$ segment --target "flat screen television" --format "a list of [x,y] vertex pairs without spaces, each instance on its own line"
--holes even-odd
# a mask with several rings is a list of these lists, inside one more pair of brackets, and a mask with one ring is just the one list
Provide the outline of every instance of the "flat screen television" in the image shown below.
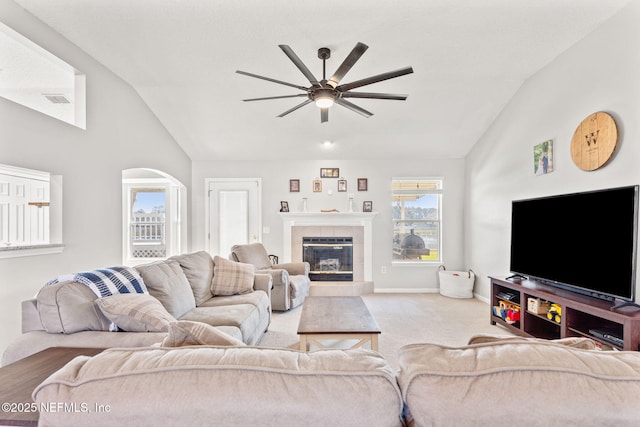
[[559,287],[607,300],[618,299],[633,302],[635,298],[635,286],[638,197],[638,185],[617,188],[513,201],[512,206],[510,269],[513,273]]

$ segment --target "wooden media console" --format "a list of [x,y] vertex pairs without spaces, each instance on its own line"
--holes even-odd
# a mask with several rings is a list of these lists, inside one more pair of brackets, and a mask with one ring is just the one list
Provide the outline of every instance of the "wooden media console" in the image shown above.
[[[620,350],[640,351],[640,307],[632,305],[614,309],[614,302],[599,299],[549,286],[537,281],[489,277],[491,281],[491,324],[499,324],[518,335],[551,339],[556,339],[582,336],[592,338],[604,346]],[[552,315],[548,317],[546,313],[538,313],[528,310],[529,298],[558,305],[562,308],[559,316]],[[519,320],[509,322],[494,313],[494,306],[500,307],[502,301],[503,306],[514,304],[520,307]],[[513,296],[510,300],[504,296]]]

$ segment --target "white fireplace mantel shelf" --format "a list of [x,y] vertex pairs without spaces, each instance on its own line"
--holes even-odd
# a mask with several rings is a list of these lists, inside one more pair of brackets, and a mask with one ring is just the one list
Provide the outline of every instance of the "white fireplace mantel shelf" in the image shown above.
[[373,220],[378,214],[378,212],[284,212],[279,214],[284,222],[283,227],[283,254],[285,260],[291,260],[292,248],[291,250],[292,227],[305,226],[359,226],[363,227],[364,235],[364,281],[372,281],[372,248]]
[[322,225],[326,224],[335,225],[362,225],[363,221],[371,222],[378,213],[379,212],[284,212],[279,214],[284,221],[295,221],[297,225]]

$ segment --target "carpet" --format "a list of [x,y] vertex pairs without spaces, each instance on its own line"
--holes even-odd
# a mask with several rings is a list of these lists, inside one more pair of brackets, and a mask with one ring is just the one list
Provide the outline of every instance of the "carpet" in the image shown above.
[[[476,299],[458,299],[445,297],[439,294],[431,293],[429,294],[369,294],[361,296],[382,331],[379,339],[379,351],[394,369],[398,369],[397,355],[399,348],[407,344],[428,342],[451,346],[461,346],[466,344],[471,336],[478,334],[487,334],[507,336],[514,335],[503,327],[490,324],[490,309],[487,304]],[[298,349],[299,338],[296,333],[302,307],[300,306],[286,312],[274,312],[269,329],[261,341],[259,346]]]

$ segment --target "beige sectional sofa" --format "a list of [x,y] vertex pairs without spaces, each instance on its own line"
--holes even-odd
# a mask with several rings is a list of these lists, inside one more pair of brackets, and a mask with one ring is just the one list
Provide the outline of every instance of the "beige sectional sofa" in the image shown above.
[[[248,347],[229,338],[225,341],[229,346],[190,346],[178,348],[158,347],[130,349],[110,349],[92,358],[79,356],[34,389],[33,398],[40,405],[52,402],[67,402],[71,408],[87,408],[91,410],[41,412],[41,426],[107,426],[116,425],[161,426],[185,425],[264,426],[467,426],[490,425],[542,426],[551,425],[576,426],[636,426],[640,417],[640,352],[597,352],[592,341],[580,337],[553,342],[536,339],[485,337],[473,337],[470,345],[455,348],[432,344],[412,344],[399,349],[400,371],[395,373],[379,354],[370,350],[324,350],[308,353],[293,350]],[[108,413],[93,410],[108,407]]]
[[[162,341],[166,334],[168,323],[178,319],[199,321],[216,327],[246,344],[257,344],[267,329],[271,319],[270,294],[273,280],[266,274],[255,274],[255,267],[211,256],[205,251],[174,256],[166,260],[134,267],[129,273],[139,275],[148,289],[148,295],[122,294],[100,298],[86,285],[73,280],[63,280],[43,287],[36,298],[23,302],[22,311],[23,334],[6,347],[2,360],[3,366],[46,348],[55,346],[72,347],[143,347]],[[145,309],[153,314],[145,313],[146,322],[137,319]],[[109,331],[114,325],[118,325],[118,332]]]

